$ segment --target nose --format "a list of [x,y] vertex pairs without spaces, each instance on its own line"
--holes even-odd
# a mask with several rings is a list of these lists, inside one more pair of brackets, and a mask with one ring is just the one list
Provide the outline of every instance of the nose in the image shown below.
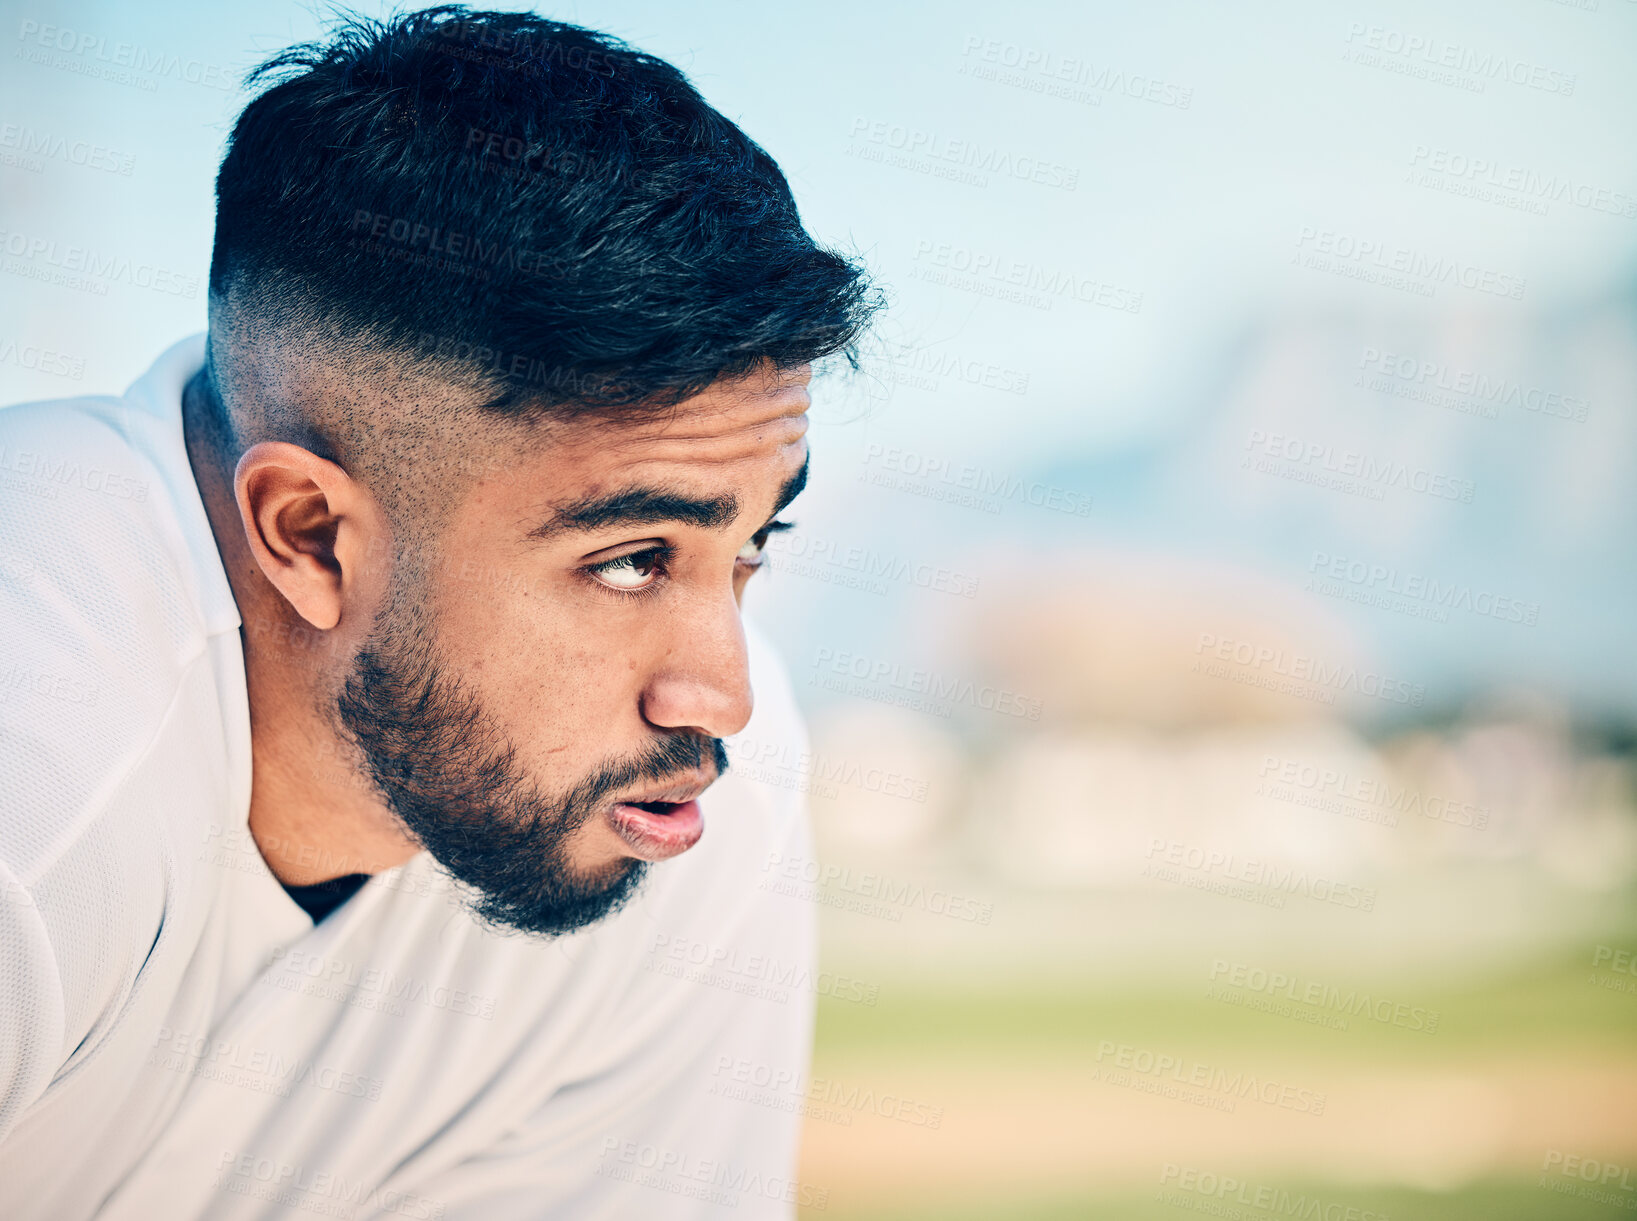
[[642,693],[641,710],[645,720],[658,729],[692,731],[716,738],[729,737],[746,727],[754,705],[749,676],[748,651],[738,605],[729,592],[725,598],[714,597],[694,613],[679,616],[664,646],[665,650]]

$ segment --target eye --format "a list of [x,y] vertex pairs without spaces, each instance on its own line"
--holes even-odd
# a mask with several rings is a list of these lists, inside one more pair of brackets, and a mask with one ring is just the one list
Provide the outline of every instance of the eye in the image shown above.
[[601,583],[621,592],[637,592],[646,588],[654,582],[662,567],[662,554],[658,548],[634,553],[587,567]]
[[775,533],[786,531],[792,528],[794,523],[782,521],[773,521],[755,534],[741,549],[736,557],[736,564],[752,568],[759,567],[766,563],[766,548],[770,536]]
[[753,566],[758,566],[763,562],[766,546],[770,533],[764,529],[756,534],[741,549],[735,558],[738,563]]

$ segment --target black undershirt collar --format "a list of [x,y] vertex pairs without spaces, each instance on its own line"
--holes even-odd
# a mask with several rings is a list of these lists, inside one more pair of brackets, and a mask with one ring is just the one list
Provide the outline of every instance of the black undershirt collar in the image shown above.
[[316,926],[358,891],[371,875],[363,873],[355,873],[304,886],[283,886],[287,893],[310,917]]

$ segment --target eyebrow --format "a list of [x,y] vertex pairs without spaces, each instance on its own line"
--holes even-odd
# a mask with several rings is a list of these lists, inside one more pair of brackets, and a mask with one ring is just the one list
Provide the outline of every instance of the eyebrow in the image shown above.
[[[668,488],[636,487],[601,496],[589,497],[559,507],[551,518],[530,532],[530,539],[545,540],[567,533],[586,533],[614,528],[679,522],[706,530],[722,530],[740,514],[740,500],[730,493],[719,497],[699,498]],[[787,507],[806,486],[809,460],[805,459],[800,469],[782,486],[769,519]]]

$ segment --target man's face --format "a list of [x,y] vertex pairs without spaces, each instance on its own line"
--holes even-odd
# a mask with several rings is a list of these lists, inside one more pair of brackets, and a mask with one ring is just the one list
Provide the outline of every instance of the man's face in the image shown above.
[[696,798],[728,763],[720,740],[744,728],[753,707],[739,604],[777,514],[801,486],[806,464],[807,369],[778,378],[770,372],[715,386],[651,422],[594,420],[547,424],[532,444],[487,458],[420,574],[398,579],[338,703],[339,719],[364,750],[376,783],[407,828],[455,877],[476,891],[478,913],[499,924],[540,933],[568,932],[608,913],[633,892],[646,865],[686,851],[704,831]]

